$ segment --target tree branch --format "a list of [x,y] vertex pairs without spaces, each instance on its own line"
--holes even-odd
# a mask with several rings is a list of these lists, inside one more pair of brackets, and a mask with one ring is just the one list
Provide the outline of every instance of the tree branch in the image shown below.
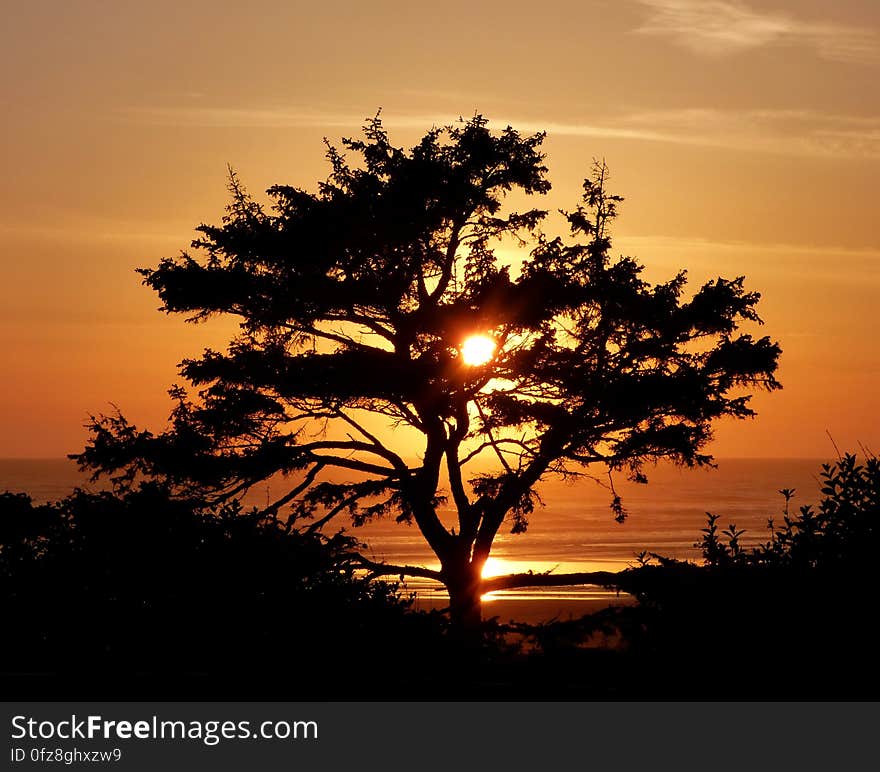
[[[400,473],[406,472],[410,470],[397,455],[382,446],[351,439],[346,441],[321,440],[293,447],[310,454],[321,462],[332,464],[338,461],[344,461],[348,463],[342,465],[352,468],[348,462],[357,462],[361,470],[385,476],[394,476],[395,472]],[[313,452],[317,450],[349,450],[355,452],[363,452],[378,455],[391,463],[394,468],[387,468],[356,459],[340,459],[334,456],[323,456]]]
[[461,465],[458,456],[461,441],[467,435],[469,428],[469,420],[466,399],[459,398],[456,407],[456,420],[454,430],[450,430],[445,450],[449,483],[458,514],[460,535],[469,540],[473,538],[477,524],[474,520],[471,504],[464,487],[461,471]]
[[350,425],[366,438],[368,439],[373,448],[373,452],[385,458],[399,471],[404,472],[408,472],[409,468],[400,456],[392,451],[383,444],[376,436],[371,433],[358,422],[341,410],[336,412],[336,416]]
[[335,342],[346,348],[351,348],[363,351],[374,351],[375,347],[364,344],[345,336],[328,331],[322,330],[313,325],[300,324],[296,325],[290,324],[284,324],[283,326],[294,331],[303,333]]
[[328,512],[316,521],[309,524],[305,529],[307,533],[313,533],[319,530],[337,515],[346,508],[352,505],[359,498],[359,494],[353,494],[340,502]]
[[359,554],[354,554],[349,556],[354,562],[368,571],[371,577],[396,575],[402,577],[409,576],[433,579],[439,582],[442,581],[440,571],[425,568],[419,566],[395,565],[371,561],[367,558]]
[[493,450],[504,468],[509,475],[513,475],[514,473],[497,444],[497,441],[489,427],[486,416],[481,407],[478,400],[473,400],[479,415],[483,422],[483,430],[489,438],[488,444]]
[[263,510],[264,513],[275,515],[282,506],[289,502],[309,487],[324,467],[324,463],[318,462],[311,467],[302,482],[286,494],[278,499]]
[[394,469],[376,465],[350,458],[342,458],[334,456],[324,456],[317,453],[312,456],[319,462],[329,466],[334,466],[361,472],[391,479],[400,478]]
[[519,454],[520,457],[527,455],[534,458],[535,452],[524,440],[512,438],[499,438],[488,441],[482,443],[463,458],[459,462],[462,467],[466,465],[485,450],[491,448],[495,449],[496,453],[501,445],[513,445],[522,449],[522,453]]
[[583,585],[590,585],[625,590],[634,586],[628,569],[617,573],[604,571],[561,574],[543,573],[521,573],[487,578],[482,581],[481,589],[483,593],[499,590],[529,587],[549,587]]
[[445,449],[446,435],[441,422],[435,418],[426,429],[427,441],[422,466],[414,476],[408,497],[416,522],[435,554],[443,560],[455,539],[442,523],[435,510],[434,501],[437,490],[441,465]]
[[435,304],[441,299],[449,284],[452,277],[455,260],[455,255],[460,243],[461,238],[460,234],[464,223],[469,215],[468,212],[464,217],[452,223],[450,237],[445,254],[440,277],[437,285],[434,290],[430,295],[430,301]]
[[382,338],[392,343],[394,342],[394,335],[393,331],[386,328],[373,319],[350,310],[343,314],[337,314],[327,313],[324,318],[331,321],[349,322],[350,323],[361,325]]

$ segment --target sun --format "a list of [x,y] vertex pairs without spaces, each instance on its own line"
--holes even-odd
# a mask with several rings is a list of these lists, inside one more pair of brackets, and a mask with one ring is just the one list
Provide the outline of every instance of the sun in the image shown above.
[[470,366],[480,366],[489,362],[495,353],[496,345],[495,341],[490,337],[486,335],[479,334],[468,337],[463,343],[461,347],[461,353],[464,363]]
[[508,567],[505,560],[493,557],[488,557],[485,562],[481,574],[481,578],[488,578],[501,575],[509,572]]

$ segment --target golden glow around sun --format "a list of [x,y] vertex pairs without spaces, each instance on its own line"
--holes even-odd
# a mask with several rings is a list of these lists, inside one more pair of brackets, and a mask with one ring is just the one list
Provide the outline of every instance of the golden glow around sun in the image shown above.
[[488,363],[492,358],[495,352],[496,346],[495,342],[491,337],[484,335],[473,335],[465,340],[461,348],[461,352],[464,363],[470,366],[479,366]]
[[493,557],[488,557],[483,567],[481,574],[482,578],[487,578],[502,575],[510,572],[507,562],[501,559]]

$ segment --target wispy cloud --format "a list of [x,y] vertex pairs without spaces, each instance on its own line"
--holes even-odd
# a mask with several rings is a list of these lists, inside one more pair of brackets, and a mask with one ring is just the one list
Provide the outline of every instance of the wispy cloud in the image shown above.
[[218,107],[177,105],[173,106],[150,106],[125,108],[119,112],[126,118],[151,125],[208,128],[346,128],[356,127],[364,123],[364,117],[340,112],[305,110],[297,108],[273,107]]
[[772,276],[784,277],[788,281],[796,279],[814,282],[857,284],[863,288],[876,288],[880,283],[880,250],[869,247],[860,248],[843,246],[733,241],[655,235],[619,234],[615,240],[615,250],[643,258],[650,269],[665,271],[672,270],[686,264],[694,277],[724,273],[727,266],[734,266],[737,273],[745,273],[753,279]]
[[14,243],[21,239],[31,242],[69,242],[95,244],[101,242],[149,242],[175,244],[179,245],[191,234],[192,228],[187,224],[181,224],[178,229],[159,226],[152,230],[134,222],[89,216],[64,217],[60,225],[57,216],[49,220],[28,222],[0,220],[0,239],[8,243]]
[[[208,128],[258,128],[271,129],[318,128],[356,130],[365,123],[368,117],[351,112],[302,110],[294,108],[240,108],[175,106],[171,107],[134,107],[121,111],[126,118],[151,125]],[[507,120],[492,120],[491,124],[496,127],[510,124],[523,133],[545,131],[553,135],[672,141],[674,138],[645,126],[629,126],[616,122],[608,123],[572,123],[513,119]],[[451,125],[462,119],[460,114],[383,113],[381,117],[384,125],[389,128],[426,130],[432,126]]]
[[751,110],[724,110],[705,108],[679,109],[632,112],[606,116],[594,122],[559,122],[509,121],[512,125],[523,131],[546,130],[552,136],[570,136],[590,138],[635,140],[707,147],[749,152],[822,159],[853,158],[880,161],[880,116],[861,116],[829,114],[808,110],[755,109]]
[[808,158],[853,158],[880,160],[880,116],[840,115],[807,110],[754,109],[750,110],[676,109],[630,113],[618,117],[615,125],[625,127],[636,134],[641,131],[651,132],[662,141],[676,143]]
[[[880,159],[880,117],[837,115],[804,110],[752,110],[677,109],[600,115],[589,121],[542,121],[505,115],[492,121],[495,128],[510,124],[522,132],[547,131],[551,137],[577,137],[595,139],[643,141],[699,146],[812,158],[845,158]],[[175,107],[139,107],[122,111],[125,119],[157,125],[205,128],[280,129],[315,128],[334,133],[356,133],[366,118],[353,112],[309,110],[293,108],[236,108],[179,106]],[[456,123],[458,114],[383,113],[383,124],[392,129],[414,129],[422,131],[432,126]]]
[[636,0],[649,9],[649,14],[636,33],[669,37],[679,44],[699,54],[715,56],[734,53],[764,46],[797,46],[811,49],[819,56],[828,60],[876,64],[880,62],[880,38],[875,30],[823,21],[804,21],[779,12],[757,10],[738,2],[727,0]]
[[[627,234],[619,236],[616,241],[621,242],[625,241],[627,247],[636,251],[652,247],[661,247],[666,251],[687,252],[706,251],[759,255],[763,257],[790,257],[803,262],[804,258],[825,261],[834,258],[857,263],[876,277],[880,279],[880,249],[869,247],[856,247],[831,244],[825,245],[772,242],[761,242],[742,240],[722,240],[693,237],[674,237],[659,235]],[[832,263],[830,267],[834,269],[840,268]],[[789,266],[783,266],[787,271]]]

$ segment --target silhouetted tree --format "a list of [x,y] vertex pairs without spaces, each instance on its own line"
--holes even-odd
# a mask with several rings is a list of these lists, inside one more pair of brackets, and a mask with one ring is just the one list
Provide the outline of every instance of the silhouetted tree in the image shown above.
[[[481,581],[481,572],[501,525],[522,533],[536,504],[535,485],[548,474],[579,475],[595,463],[644,483],[644,462],[665,459],[691,466],[712,462],[704,450],[715,418],[753,416],[742,386],[775,389],[779,345],[738,331],[742,321],[760,322],[755,309],[760,294],[744,290],[743,278],[715,279],[685,299],[685,272],[654,286],[641,277],[643,267],[631,257],[611,257],[609,227],[621,198],[606,191],[605,165],[597,165],[577,208],[565,213],[572,236],[551,238],[538,229],[548,212],[537,209],[515,212],[501,206],[508,193],[546,194],[550,188],[541,150],[544,133],[523,137],[511,127],[494,133],[482,117],[429,131],[410,151],[393,146],[378,116],[365,125],[362,139],[344,139],[342,150],[327,144],[331,173],[315,192],[283,185],[270,188],[271,209],[253,200],[230,171],[231,203],[220,226],[201,225],[193,250],[140,272],[161,298],[164,310],[200,321],[219,314],[239,317],[242,329],[225,353],[210,350],[181,364],[181,373],[199,392],[172,389],[176,405],[166,432],[139,431],[120,414],[94,418],[90,443],[77,458],[84,467],[130,482],[140,475],[161,478],[183,492],[232,498],[278,472],[291,475],[289,489],[265,509],[323,523],[344,512],[357,523],[388,514],[416,524],[441,563],[441,570],[361,562],[375,574],[431,576],[449,588],[452,618],[466,630],[480,622],[480,594],[488,589],[589,580],[589,576],[514,575]],[[493,340],[490,360],[478,365],[466,363],[461,345],[475,333]],[[521,266],[506,265],[495,252],[501,243],[520,248]],[[451,498],[454,524],[441,516],[446,494]],[[626,514],[616,493],[611,505],[618,520]]]

